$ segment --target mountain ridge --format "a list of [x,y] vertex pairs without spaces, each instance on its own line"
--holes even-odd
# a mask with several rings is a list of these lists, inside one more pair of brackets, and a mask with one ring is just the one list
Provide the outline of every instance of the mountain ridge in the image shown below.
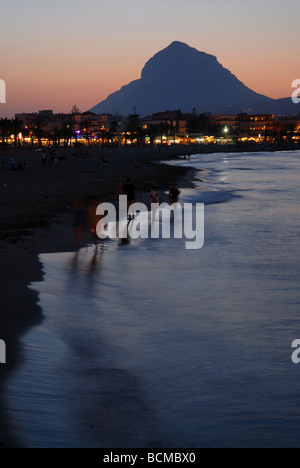
[[174,41],[169,46],[155,54],[143,67],[140,78],[131,82],[109,96],[90,110],[96,113],[121,114],[126,115],[130,114],[135,106],[140,115],[148,115],[162,110],[179,108],[184,112],[191,112],[194,107],[200,113],[208,112],[215,113],[238,113],[242,112],[277,113],[295,113],[300,112],[289,98],[276,100],[258,93],[250,89],[229,70],[219,63],[215,56],[197,50],[182,42]]

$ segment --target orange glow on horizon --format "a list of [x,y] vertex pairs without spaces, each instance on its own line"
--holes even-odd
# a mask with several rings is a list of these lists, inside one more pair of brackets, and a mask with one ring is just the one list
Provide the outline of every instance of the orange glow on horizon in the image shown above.
[[[87,110],[107,98],[107,96],[132,81],[140,78],[140,72],[137,68],[136,63],[132,64],[132,70],[128,64],[125,69],[119,62],[106,69],[97,69],[94,64],[89,74],[81,73],[77,66],[70,69],[62,69],[55,75],[51,74],[51,68],[45,67],[41,69],[25,70],[21,80],[17,78],[17,74],[3,77],[7,84],[7,104],[0,105],[0,116],[11,116],[16,113],[37,111],[44,109],[52,109],[56,112],[68,112],[75,103],[83,111]],[[292,73],[284,67],[274,71],[262,61],[259,65],[262,72],[258,75],[255,68],[246,69],[233,62],[231,70],[245,85],[257,92],[273,98],[282,98],[291,96],[291,84],[297,75],[296,70]],[[226,66],[223,61],[224,66],[230,70],[230,66]],[[157,109],[162,112],[165,109]]]
[[300,77],[297,57],[299,53],[299,21],[300,5],[298,0],[290,0],[289,7],[280,0],[241,2],[237,0],[203,2],[189,0],[185,6],[180,0],[153,0],[146,3],[141,0],[132,0],[109,2],[100,2],[96,0],[86,0],[84,8],[79,0],[53,0],[49,2],[30,0],[23,2],[12,0],[2,5],[1,15],[6,19],[1,26],[0,37],[2,46],[0,78],[7,82],[7,104],[0,104],[0,115],[11,116],[15,113],[49,108],[59,112],[67,112],[75,103],[83,110],[87,110],[130,82],[139,78],[143,66],[152,56],[175,40],[183,42],[199,50],[217,56],[220,63],[234,74],[247,86],[257,92],[275,98],[291,97],[291,82]]
[[[125,56],[121,54],[112,55],[107,58],[105,53],[100,54],[92,60],[79,58],[77,54],[71,55],[66,63],[64,55],[58,57],[55,62],[44,60],[40,57],[26,57],[25,61],[21,63],[11,58],[7,60],[5,66],[6,72],[2,78],[7,82],[7,104],[0,105],[0,116],[12,116],[16,113],[37,111],[44,109],[52,109],[56,112],[68,112],[75,103],[83,111],[87,110],[107,98],[107,96],[132,81],[140,78],[142,68],[146,62],[156,51],[147,52],[141,51],[135,55]],[[213,50],[211,53],[217,56],[218,61],[247,86],[257,92],[273,98],[285,98],[291,96],[291,83],[299,74],[293,56],[285,57],[283,63],[278,61],[276,57],[269,57],[267,61],[262,57],[254,55],[246,57],[242,53],[233,56],[228,52],[219,55]]]

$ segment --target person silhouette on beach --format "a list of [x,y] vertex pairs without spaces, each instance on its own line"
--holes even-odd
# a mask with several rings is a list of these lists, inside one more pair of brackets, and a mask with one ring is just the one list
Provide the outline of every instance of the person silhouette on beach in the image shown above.
[[50,166],[51,168],[54,164],[56,156],[56,152],[54,148],[53,148],[51,149],[50,150],[50,157],[49,162],[50,160]]
[[172,186],[169,195],[169,200],[171,204],[173,204],[178,203],[179,199],[180,192],[177,187],[176,184],[172,184],[174,185]]
[[74,205],[72,215],[72,221],[74,230],[76,234],[76,250],[79,250],[81,246],[82,236],[83,231],[86,223],[87,217],[87,212],[86,207],[82,199],[76,199],[74,203]]
[[150,200],[151,204],[154,204],[159,203],[159,199],[157,191],[158,188],[157,185],[154,185],[151,191],[150,196]]
[[152,224],[154,224],[156,215],[157,207],[156,207],[153,205],[159,204],[159,197],[157,191],[158,188],[157,185],[153,185],[153,187],[150,194],[150,198],[152,217]]
[[15,171],[17,169],[16,166],[16,162],[14,158],[11,158],[10,161],[10,170]]
[[126,223],[126,227],[123,230],[122,234],[120,237],[119,241],[118,246],[128,246],[130,243],[129,228],[131,220],[130,220]]
[[47,161],[47,154],[45,150],[43,150],[41,155],[42,161],[42,167],[45,167],[45,165]]
[[135,214],[131,211],[131,207],[135,202],[136,204],[136,191],[135,187],[132,183],[130,178],[128,178],[126,183],[123,188],[123,192],[127,197],[127,201],[128,217],[129,221],[133,220],[135,218]]
[[[99,242],[99,238],[98,236],[97,229],[99,222],[107,215],[107,211],[104,215],[97,215],[97,208],[100,203],[100,201],[98,204],[95,198],[91,198],[89,201],[88,213],[89,225],[92,235],[94,243],[96,250],[97,250]],[[103,226],[101,224],[101,230],[106,228],[107,225]],[[102,239],[102,246],[104,242],[104,239]]]

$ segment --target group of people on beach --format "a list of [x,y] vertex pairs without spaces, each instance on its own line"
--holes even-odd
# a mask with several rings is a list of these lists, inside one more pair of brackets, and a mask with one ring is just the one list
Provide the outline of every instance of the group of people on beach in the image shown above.
[[48,153],[45,148],[42,150],[41,157],[42,167],[45,167],[47,164],[49,167],[56,166],[58,163],[58,156],[55,149],[53,148],[49,148]]
[[26,162],[21,163],[16,161],[15,158],[11,158],[9,162],[9,167],[7,167],[4,161],[1,164],[1,170],[4,171],[8,170],[13,171],[26,171],[28,170],[28,166]]
[[76,249],[80,249],[82,242],[82,238],[84,231],[89,230],[92,234],[93,240],[96,246],[98,243],[98,239],[96,231],[97,224],[99,220],[96,214],[96,211],[98,204],[95,198],[91,198],[86,201],[79,198],[75,200],[72,212],[72,222],[73,228],[76,234]]
[[[96,200],[93,196],[89,200],[85,200],[78,198],[75,200],[72,212],[72,225],[76,235],[76,250],[81,249],[83,233],[87,231],[92,238],[96,249],[98,248],[99,240],[97,229],[98,223],[105,217],[107,213],[100,215],[97,214],[97,207],[101,202]],[[127,201],[128,224],[135,219],[135,214],[132,208],[137,200],[137,194],[136,189],[130,178],[128,177],[124,186],[121,182],[117,187],[117,191],[119,195],[126,195]],[[175,183],[173,184],[169,193],[169,202],[171,205],[179,201],[180,192]],[[154,182],[150,195],[150,204],[159,204],[158,186]],[[106,229],[106,224],[103,229]]]

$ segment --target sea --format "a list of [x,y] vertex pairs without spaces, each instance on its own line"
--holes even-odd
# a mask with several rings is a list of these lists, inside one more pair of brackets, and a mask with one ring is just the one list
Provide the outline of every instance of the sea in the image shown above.
[[45,320],[21,337],[23,361],[6,383],[5,403],[12,428],[25,447],[169,448],[234,447],[300,447],[300,366],[292,362],[292,342],[300,337],[300,264],[299,260],[300,226],[300,152],[200,154],[168,163],[197,169],[194,188],[181,190],[180,203],[205,203],[205,243],[201,250],[185,250],[185,239],[136,239],[125,245],[109,239],[96,253],[91,244],[77,252],[39,255],[44,274],[43,281],[29,286],[37,292]]

